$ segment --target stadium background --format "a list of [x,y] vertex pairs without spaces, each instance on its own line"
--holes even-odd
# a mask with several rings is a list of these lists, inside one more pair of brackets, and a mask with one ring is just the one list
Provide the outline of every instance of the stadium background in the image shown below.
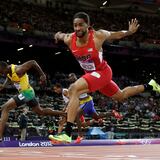
[[[92,24],[95,29],[101,28],[114,31],[128,29],[128,21],[132,18],[137,18],[141,26],[138,32],[134,35],[118,41],[110,42],[105,42],[104,46],[104,57],[111,66],[113,70],[114,80],[122,87],[142,83],[146,83],[150,78],[154,78],[160,83],[160,62],[160,45],[159,36],[160,38],[159,10],[160,2],[157,0],[124,0],[120,2],[113,0],[108,1],[103,5],[103,1],[99,1],[71,0],[56,1],[46,0],[21,1],[15,0],[7,0],[0,3],[0,50],[1,48],[0,60],[6,61],[10,64],[13,63],[20,64],[31,59],[35,59],[41,66],[47,75],[48,83],[45,88],[38,83],[38,76],[33,72],[31,76],[31,83],[34,87],[38,96],[42,106],[50,106],[56,109],[61,109],[63,105],[62,99],[52,91],[52,85],[59,81],[64,87],[68,87],[67,73],[75,72],[79,77],[83,73],[78,64],[69,52],[70,52],[63,43],[55,44],[53,37],[55,32],[60,30],[66,32],[72,32],[72,16],[78,11],[85,11],[90,15]],[[125,103],[118,104],[109,99],[99,95],[99,93],[93,94],[96,107],[98,112],[104,112],[112,109],[116,109],[124,115],[124,119],[120,121],[109,118],[105,120],[103,125],[95,124],[92,126],[97,126],[107,133],[112,128],[114,128],[115,138],[132,138],[159,137],[160,124],[159,95],[145,93],[129,99]],[[48,117],[42,118],[32,113],[28,113],[28,118],[27,140],[38,136],[43,137],[47,137],[48,131],[48,127],[52,127],[57,126],[58,117]],[[18,117],[21,112],[21,108],[10,113],[9,123],[6,127],[5,137],[11,137],[18,138],[19,133],[18,128]],[[9,97],[13,96],[16,92],[14,88],[10,86],[1,92],[0,97],[2,105]],[[88,127],[83,131],[87,134]],[[3,82],[3,76],[0,81]],[[75,132],[76,135],[76,127]]]

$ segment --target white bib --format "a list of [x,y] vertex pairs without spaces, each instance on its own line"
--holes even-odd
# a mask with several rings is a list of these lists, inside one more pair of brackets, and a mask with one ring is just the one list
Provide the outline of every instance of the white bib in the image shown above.
[[93,71],[97,69],[96,68],[94,62],[85,62],[79,61],[80,66],[85,70],[89,71]]

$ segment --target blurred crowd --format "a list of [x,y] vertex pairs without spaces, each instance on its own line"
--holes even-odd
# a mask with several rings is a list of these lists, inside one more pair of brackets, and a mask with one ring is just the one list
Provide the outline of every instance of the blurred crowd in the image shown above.
[[[123,120],[117,120],[112,117],[105,117],[103,124],[94,123],[93,126],[97,126],[102,128],[105,132],[109,131],[114,125],[114,131],[119,133],[123,132],[127,133],[132,131],[132,133],[140,133],[146,131],[155,130],[159,132],[160,126],[153,126],[157,123],[154,122],[160,122],[160,107],[159,109],[160,104],[159,95],[155,95],[148,93],[141,94],[137,96],[128,99],[122,103],[118,103],[114,101],[110,98],[104,96],[98,92],[95,93],[91,93],[94,101],[96,110],[100,113],[116,110],[123,115]],[[48,132],[52,131],[56,132],[58,125],[59,117],[52,117],[48,116],[44,117],[38,116],[31,111],[31,109],[24,105],[25,106],[18,107],[14,112],[14,110],[10,112],[9,121],[8,125],[10,129],[6,130],[6,134],[9,135],[13,134],[13,133],[18,135],[18,121],[19,117],[23,111],[24,107],[27,107],[29,111],[27,112],[28,121],[27,119],[28,125],[28,137],[37,136],[47,136]],[[50,107],[56,110],[62,110],[65,105],[62,98],[62,95],[58,95],[53,91],[53,87],[55,83],[60,83],[65,88],[69,87],[68,75],[62,73],[56,72],[54,77],[48,76],[48,84],[44,87],[37,82],[39,81],[32,76],[30,76],[30,83],[34,88],[36,92],[37,97],[42,107]],[[16,94],[15,88],[10,86],[0,94],[0,103],[2,104],[6,102],[9,98]],[[129,85],[139,84],[128,77],[122,76],[117,78],[115,76],[114,79],[118,85],[122,88]],[[147,126],[143,127],[144,123],[143,124],[144,119]],[[92,118],[90,117],[86,117],[86,121]],[[1,79],[1,83],[5,80]],[[75,126],[75,133],[77,129]],[[128,119],[134,120],[133,122]],[[87,127],[84,131],[86,132]]]
[[[159,95],[150,93],[146,93],[130,98],[123,103],[118,103],[109,98],[105,97],[97,92],[92,94],[97,112],[103,112],[110,111],[114,109],[120,112],[125,117],[121,120],[117,120],[108,116],[104,121],[104,124],[99,124],[95,123],[94,126],[100,126],[105,132],[111,130],[111,128],[116,132],[121,132],[126,133],[131,131],[136,133],[141,132],[145,132],[160,131],[160,110],[159,108],[160,104]],[[8,28],[14,28],[18,30],[22,30],[27,33],[32,33],[36,31],[43,32],[54,33],[60,30],[67,32],[73,32],[72,19],[73,15],[80,10],[62,8],[56,7],[58,8],[51,7],[51,3],[47,4],[47,8],[40,6],[33,5],[25,3],[22,1],[17,2],[9,0],[1,1],[0,10],[0,31],[8,31]],[[96,29],[102,28],[111,31],[124,30],[128,30],[128,21],[132,18],[137,18],[140,24],[140,30],[133,36],[124,39],[127,41],[131,40],[138,43],[140,42],[159,43],[160,35],[160,26],[159,21],[160,19],[158,15],[153,15],[129,13],[129,10],[118,12],[111,12],[109,13],[102,10],[93,11],[85,10],[91,16],[91,25]],[[58,82],[65,88],[69,87],[69,82],[66,74],[57,72],[53,75],[47,75],[47,86],[42,86],[34,76],[30,76],[30,83],[36,91],[36,94],[42,107],[50,107],[56,110],[62,110],[64,103],[61,95],[58,95],[53,92],[53,85]],[[54,130],[56,133],[59,117],[45,117],[37,116],[32,112],[30,107],[27,115],[27,119],[28,137],[33,136],[46,136],[50,130]],[[25,106],[22,106],[10,112],[8,125],[6,127],[5,136],[9,135],[19,134],[17,128],[19,128],[19,120]],[[17,93],[13,86],[9,86],[0,93],[0,105],[6,102],[6,101]],[[134,85],[139,84],[140,80],[138,82],[125,76],[114,77],[115,82],[122,88],[129,85]],[[0,83],[4,82],[4,78],[0,78]],[[90,117],[86,118],[90,120]]]
[[[0,9],[0,25],[6,29],[8,27],[21,28],[26,30],[24,31],[31,32],[37,30],[43,32],[52,32],[54,33],[60,30],[67,32],[73,32],[72,25],[72,18],[75,13],[79,11],[78,7],[76,10],[72,9],[68,9],[61,7],[56,6],[54,7],[46,7],[38,6],[31,4],[24,3],[24,1],[14,2],[10,0],[6,0],[1,2]],[[100,28],[113,31],[122,30],[128,30],[128,21],[132,18],[137,18],[140,24],[140,28],[139,33],[130,39],[136,39],[136,41],[145,41],[152,42],[156,43],[156,42],[160,37],[160,26],[159,21],[160,19],[158,15],[144,14],[139,14],[129,11],[131,10],[126,10],[118,12],[109,12],[109,13],[99,9],[98,11],[84,10],[90,15],[91,21],[91,25],[96,29]],[[154,39],[156,41],[150,41]]]

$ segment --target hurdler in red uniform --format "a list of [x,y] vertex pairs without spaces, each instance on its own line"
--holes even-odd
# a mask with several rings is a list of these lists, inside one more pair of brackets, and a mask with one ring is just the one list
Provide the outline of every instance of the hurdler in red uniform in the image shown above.
[[71,50],[73,54],[79,63],[80,65],[84,70],[86,74],[82,76],[87,82],[88,84],[88,88],[90,92],[94,92],[94,91],[98,90],[107,96],[111,97],[113,95],[119,90],[119,88],[112,80],[112,71],[110,67],[105,60],[103,60],[102,50],[98,51],[95,46],[94,39],[94,30],[89,30],[88,35],[88,41],[86,45],[82,47],[78,47],[76,44],[77,36],[76,38],[76,33],[73,33],[71,43]]
[[90,20],[89,15],[83,12],[79,12],[74,15],[73,19],[73,23],[74,33],[67,34],[59,32],[56,33],[55,36],[56,41],[61,40],[70,48],[73,54],[85,72],[85,74],[74,83],[70,86],[69,90],[70,100],[68,106],[69,109],[67,113],[67,123],[65,131],[63,134],[54,136],[52,135],[49,136],[50,139],[59,141],[64,142],[71,142],[71,138],[72,128],[74,122],[77,114],[77,110],[79,106],[79,95],[83,93],[98,91],[105,95],[114,99],[114,100],[121,101],[129,97],[145,91],[146,90],[153,90],[160,93],[160,86],[152,79],[148,84],[144,84],[125,88],[121,90],[112,80],[112,71],[107,62],[103,60],[102,51],[102,46],[105,40],[115,40],[120,39],[124,37],[129,36],[136,32],[138,30],[139,26],[137,19],[132,19],[129,23],[129,28],[125,32],[125,30],[114,32],[101,29],[96,31],[90,27]]

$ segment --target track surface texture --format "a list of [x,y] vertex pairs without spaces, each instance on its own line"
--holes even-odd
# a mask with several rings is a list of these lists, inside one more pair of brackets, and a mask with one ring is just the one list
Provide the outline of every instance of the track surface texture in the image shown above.
[[102,160],[160,160],[160,150],[159,152],[160,145],[158,144],[155,144],[151,145],[125,145],[97,146],[75,146],[55,147],[31,147],[23,148],[19,147],[11,148],[0,148],[0,160],[52,160]]

